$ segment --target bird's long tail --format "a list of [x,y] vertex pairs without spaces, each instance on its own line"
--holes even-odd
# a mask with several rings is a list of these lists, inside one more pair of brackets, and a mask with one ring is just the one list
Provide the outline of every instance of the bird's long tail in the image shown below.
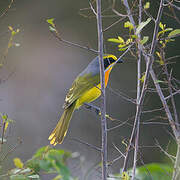
[[73,104],[66,109],[64,111],[58,123],[55,128],[50,135],[48,139],[50,140],[50,144],[54,145],[55,146],[56,144],[60,144],[62,143],[64,138],[66,135],[69,125],[72,115],[75,109],[76,102],[73,103]]

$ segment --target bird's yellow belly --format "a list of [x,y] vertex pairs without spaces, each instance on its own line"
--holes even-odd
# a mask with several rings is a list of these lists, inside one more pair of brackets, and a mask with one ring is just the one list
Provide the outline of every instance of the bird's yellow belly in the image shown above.
[[97,87],[93,87],[93,88],[86,92],[78,99],[76,103],[76,107],[77,109],[85,103],[89,103],[93,101],[98,98],[101,94],[101,92],[99,88],[100,88],[100,83]]

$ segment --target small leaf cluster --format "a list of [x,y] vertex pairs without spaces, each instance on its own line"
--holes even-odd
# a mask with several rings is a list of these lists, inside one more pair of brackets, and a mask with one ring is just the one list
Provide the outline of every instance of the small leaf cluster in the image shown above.
[[119,45],[118,44],[119,51],[125,51],[129,46],[132,42],[133,40],[134,39],[130,38],[125,41],[122,37],[118,36],[118,38],[109,38],[108,40],[109,42],[118,43]]
[[12,26],[8,26],[8,28],[11,33],[11,34],[8,45],[8,49],[13,46],[16,46],[17,47],[21,45],[18,43],[13,43],[13,39],[15,35],[17,35],[20,31],[20,29],[18,29],[14,30]]
[[[166,48],[166,47],[169,42],[176,41],[172,38],[176,38],[175,37],[180,35],[180,29],[177,29],[173,30],[173,28],[167,28],[165,23],[164,25],[162,22],[161,22],[160,21],[159,28],[160,26],[160,31],[158,33],[158,39],[160,46],[161,51],[162,49]],[[165,64],[164,61],[163,57],[161,53],[162,52],[156,51],[156,54],[158,58],[159,59],[155,61],[158,62],[161,66]]]
[[[180,35],[180,29],[177,29],[173,30],[173,28],[166,28],[166,24],[162,24],[162,22],[160,22],[159,27],[160,27],[160,31],[158,33],[158,38],[160,45],[161,43],[162,48],[165,48],[167,44],[168,43],[172,41],[174,41],[174,40],[173,38],[179,35]],[[169,32],[168,36],[167,33],[167,32]]]
[[2,135],[0,138],[0,143],[2,143],[2,144],[6,142],[7,141],[4,137],[6,132],[9,125],[9,124],[14,122],[15,121],[9,118],[8,119],[8,115],[4,113],[0,113],[0,120],[1,118],[0,123],[0,131]]
[[49,30],[53,32],[53,31],[56,32],[57,32],[55,23],[54,22],[54,18],[49,18],[51,19],[47,19],[46,21],[49,25]]
[[[122,37],[118,36],[118,38],[109,38],[108,40],[109,42],[118,43],[119,45],[118,44],[119,51],[125,51],[129,46],[130,45],[136,40],[138,40],[138,36],[139,34],[143,29],[151,20],[151,18],[149,18],[145,21],[143,21],[135,28],[132,23],[128,21],[124,23],[124,28],[127,28],[129,31],[129,38],[126,40],[125,41]],[[148,36],[144,36],[140,41],[139,39],[140,44],[142,45],[146,43],[149,39],[149,37]]]
[[66,180],[73,180],[73,179],[70,174],[70,172],[67,166],[66,167],[66,162],[69,157],[71,157],[71,153],[67,152],[63,150],[57,150],[47,146],[41,148],[33,155],[32,159],[28,160],[25,164],[18,158],[14,158],[14,164],[16,168],[9,171],[8,175],[9,173],[10,180],[40,180],[39,172],[43,172],[42,173],[54,174],[58,175],[52,180],[61,180],[59,179]]

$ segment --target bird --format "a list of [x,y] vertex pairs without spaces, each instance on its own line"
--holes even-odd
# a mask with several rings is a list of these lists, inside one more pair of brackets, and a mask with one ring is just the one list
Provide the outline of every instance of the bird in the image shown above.
[[[71,118],[72,118],[73,112],[77,109],[78,109],[85,103],[89,103],[97,99],[101,94],[100,73],[99,56],[98,56],[93,59],[83,71],[78,75],[74,81],[73,80],[72,86],[69,90],[65,98],[65,102],[63,106],[64,111],[61,117],[53,131],[51,133],[48,139],[53,146],[57,145],[62,143],[67,133]],[[122,60],[117,58],[115,55],[110,54],[107,54],[103,55],[104,64],[105,78],[105,87],[106,87],[109,80],[109,76],[111,71],[114,66],[115,63],[122,63]]]

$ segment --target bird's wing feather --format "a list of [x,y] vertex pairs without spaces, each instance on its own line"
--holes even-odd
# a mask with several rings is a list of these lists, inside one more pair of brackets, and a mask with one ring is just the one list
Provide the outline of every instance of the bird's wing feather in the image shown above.
[[78,76],[74,81],[71,88],[70,89],[66,96],[64,106],[62,106],[66,109],[67,108],[76,100],[83,94],[100,83],[100,79],[99,74],[95,75],[93,75],[89,73],[90,74],[85,74],[81,76]]

